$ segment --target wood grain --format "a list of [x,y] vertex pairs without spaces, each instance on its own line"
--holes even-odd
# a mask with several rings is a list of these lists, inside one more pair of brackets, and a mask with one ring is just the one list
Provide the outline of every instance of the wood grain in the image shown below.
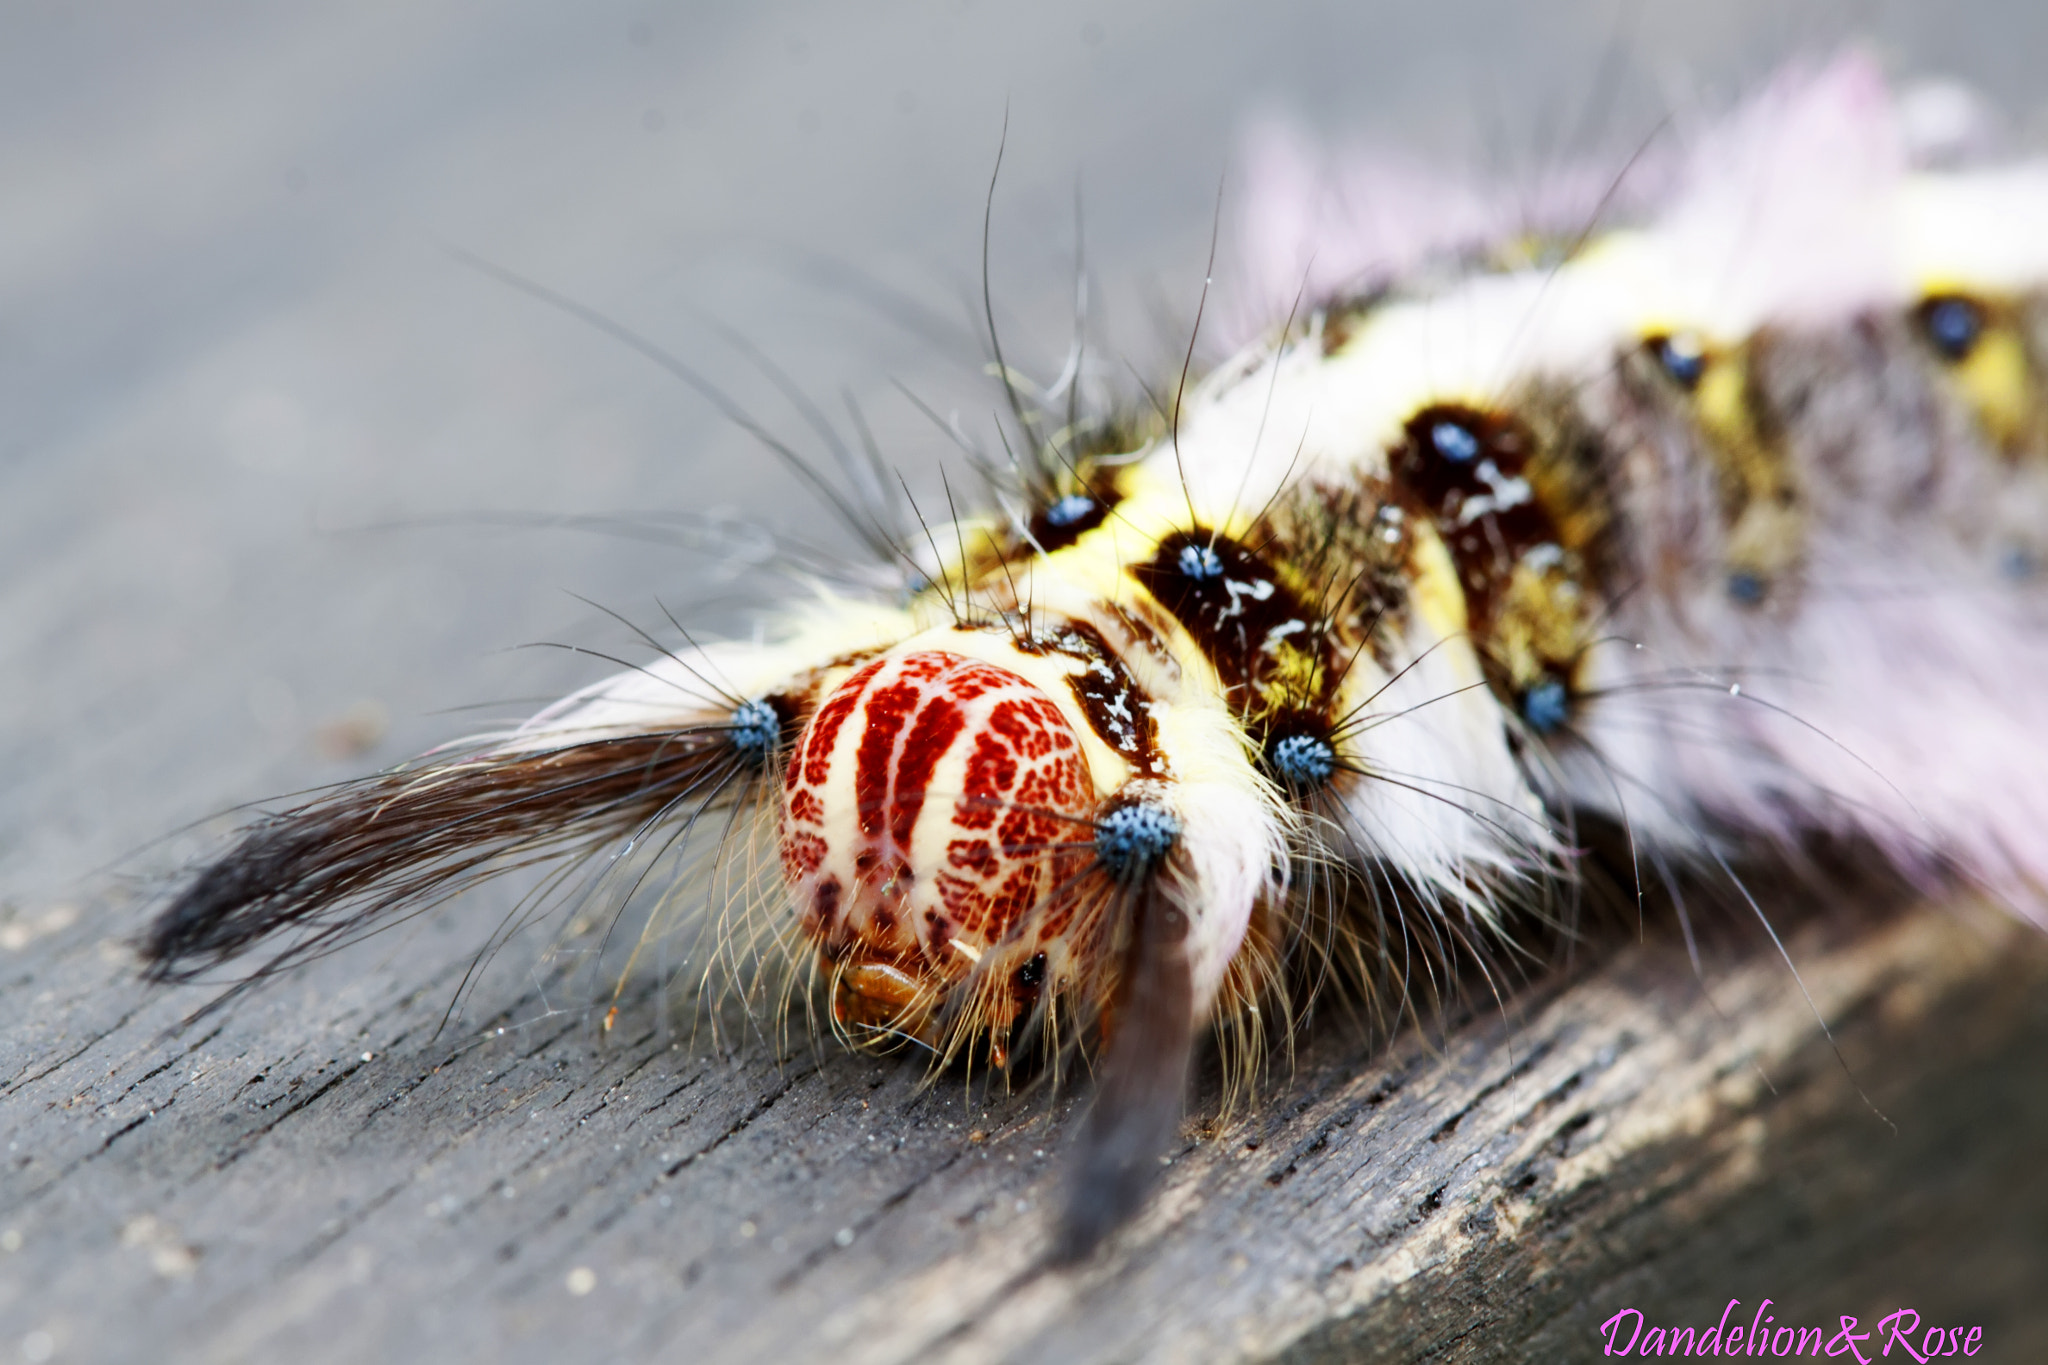
[[[601,990],[527,977],[533,945],[514,944],[462,1020],[441,1016],[503,905],[484,898],[314,965],[189,1032],[167,1033],[204,995],[142,988],[129,949],[148,897],[86,870],[228,803],[348,778],[533,707],[601,674],[521,642],[639,650],[598,608],[744,634],[767,542],[735,533],[693,557],[669,541],[549,531],[550,518],[722,510],[813,544],[827,515],[707,407],[623,351],[453,264],[444,239],[576,295],[674,349],[788,435],[806,426],[704,318],[739,323],[826,408],[856,394],[883,447],[935,509],[949,443],[895,388],[972,419],[991,405],[976,319],[953,306],[979,280],[984,194],[1006,118],[1010,130],[993,231],[994,293],[1014,362],[1050,381],[1069,344],[1077,180],[1107,364],[1162,381],[1179,372],[1237,133],[1271,96],[1324,132],[1496,171],[1491,126],[1539,187],[1562,121],[1626,154],[1672,114],[1671,82],[1729,92],[1854,35],[1793,5],[1631,7],[1624,41],[1610,0],[1405,6],[1057,5],[593,4],[421,15],[380,5],[251,9],[230,25],[198,6],[10,7],[0,26],[0,148],[9,194],[0,284],[0,1360],[904,1360],[1591,1360],[1597,1324],[1621,1307],[1704,1326],[1731,1296],[1818,1324],[1898,1307],[1986,1327],[1989,1360],[2047,1360],[2048,947],[1978,906],[1807,915],[1790,946],[1849,1071],[1767,943],[1711,954],[1709,1003],[1669,929],[1598,950],[1448,1029],[1376,1049],[1325,1017],[1240,1119],[1191,1133],[1140,1223],[1076,1273],[1034,1274],[1072,1114],[1038,1094],[987,1099],[896,1065],[734,1027],[714,1041],[649,991],[605,1034]],[[2038,129],[2047,7],[1961,0],[1843,15],[1906,73],[1952,73]],[[119,870],[153,874],[211,847],[188,837]]]
[[1348,1026],[1326,1020],[1243,1118],[1191,1127],[1152,1206],[1102,1256],[1070,1273],[1040,1270],[1071,1108],[1038,1095],[977,1097],[958,1079],[927,1087],[903,1064],[748,1036],[723,1047],[685,1037],[652,995],[631,1002],[609,1036],[592,1012],[510,996],[498,1019],[433,1035],[480,912],[454,915],[379,959],[375,942],[269,990],[182,1037],[164,1033],[199,996],[144,990],[97,912],[22,944],[7,958],[3,1122],[9,1174],[0,1195],[0,1341],[43,1332],[65,1358],[212,1360],[683,1358],[694,1360],[1572,1360],[1598,1354],[1597,1323],[1624,1306],[1660,1321],[1711,1326],[1726,1299],[1775,1299],[1778,1321],[1820,1324],[1914,1307],[1929,1321],[1983,1324],[1995,1359],[2036,1359],[2048,1345],[2048,1175],[2038,1158],[2048,1126],[2048,943],[1978,906],[1809,922],[1789,946],[1842,1051],[1838,1062],[1781,961],[1763,951],[1709,961],[1710,1003],[1675,942],[1620,947],[1474,1013],[1434,1042],[1409,1034],[1374,1055]]

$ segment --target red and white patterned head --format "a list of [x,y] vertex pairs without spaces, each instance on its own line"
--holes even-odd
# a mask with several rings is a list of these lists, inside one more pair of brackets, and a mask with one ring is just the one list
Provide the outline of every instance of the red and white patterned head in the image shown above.
[[914,1037],[937,1047],[937,1010],[949,989],[979,968],[994,992],[979,992],[998,1026],[1027,1015],[1048,975],[1047,950],[1063,958],[1058,941],[1074,910],[1067,886],[1091,865],[1096,794],[1085,752],[1068,717],[1045,690],[1015,671],[942,649],[914,648],[867,663],[835,688],[816,709],[786,765],[780,844],[783,869],[808,937],[818,944],[834,976],[833,1009],[842,1028]]

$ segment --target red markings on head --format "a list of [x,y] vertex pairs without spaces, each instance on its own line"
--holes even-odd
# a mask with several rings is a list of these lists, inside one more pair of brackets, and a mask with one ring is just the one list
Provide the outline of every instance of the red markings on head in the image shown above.
[[957,696],[934,696],[919,714],[904,744],[898,759],[894,785],[899,794],[891,812],[890,831],[899,846],[907,847],[912,843],[917,819],[923,808],[924,797],[939,762],[966,726]]
[[887,954],[894,962],[920,962],[940,980],[956,979],[970,969],[973,954],[947,950],[955,938],[977,953],[988,948],[1045,901],[1079,866],[1070,853],[1090,847],[1094,791],[1085,757],[1071,724],[1050,697],[1019,673],[949,652],[924,650],[867,664],[831,693],[805,730],[786,775],[782,827],[782,866],[810,931],[833,958]]
[[826,781],[830,756],[840,730],[860,699],[862,688],[883,666],[882,661],[876,661],[859,670],[826,701],[806,727],[797,759],[791,766],[792,776],[800,770],[803,781],[813,787],[821,787]]
[[799,828],[791,831],[783,841],[782,853],[785,869],[791,877],[803,877],[814,873],[822,866],[826,851],[825,841],[815,833]]

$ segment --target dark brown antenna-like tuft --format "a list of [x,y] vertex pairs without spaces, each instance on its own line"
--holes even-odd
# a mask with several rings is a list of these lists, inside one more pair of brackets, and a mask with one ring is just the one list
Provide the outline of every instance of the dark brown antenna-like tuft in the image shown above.
[[743,724],[711,723],[656,732],[625,734],[530,750],[487,750],[436,760],[350,782],[258,822],[224,855],[200,872],[157,917],[139,943],[149,980],[164,982],[192,981],[283,932],[298,936],[254,973],[257,977],[319,954],[381,925],[394,913],[419,908],[496,875],[530,863],[587,856],[609,841],[716,802],[746,797],[763,765]]

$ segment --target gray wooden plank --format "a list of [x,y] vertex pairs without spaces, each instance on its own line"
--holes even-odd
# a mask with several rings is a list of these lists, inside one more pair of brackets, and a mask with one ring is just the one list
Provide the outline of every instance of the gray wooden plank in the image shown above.
[[127,1355],[140,1328],[177,1358],[545,1357],[602,1343],[619,1356],[747,1360],[823,1351],[849,1359],[1563,1359],[1590,1356],[1599,1321],[1619,1308],[1703,1326],[1726,1299],[1775,1299],[1786,1323],[1916,1308],[1931,1320],[1983,1324],[2003,1358],[2032,1358],[2048,1328],[2037,1294],[2048,1262],[2048,1179],[2036,1161],[2047,1102],[2029,1080],[2048,1050],[2048,949],[2034,932],[1967,906],[1809,924],[1790,944],[1852,1074],[1897,1132],[1865,1107],[1776,958],[1762,951],[1713,962],[1711,1007],[1668,934],[1478,1011],[1434,1045],[1411,1035],[1374,1054],[1350,1028],[1327,1023],[1242,1118],[1191,1128],[1152,1208],[1098,1260],[1072,1273],[1039,1273],[1068,1108],[1038,1095],[979,1097],[887,1061],[750,1039],[722,1049],[663,1031],[658,998],[630,999],[610,1036],[596,1010],[547,1011],[533,995],[507,1002],[504,1035],[432,1038],[447,978],[365,980],[334,961],[181,1038],[163,1035],[188,999],[144,996],[87,924],[68,929],[10,989],[48,1003],[41,1031],[8,1039],[5,1320],[89,1360]]
[[[125,948],[163,874],[213,845],[214,823],[99,873],[106,861],[226,805],[389,762],[474,724],[440,708],[550,694],[585,676],[548,655],[496,653],[530,639],[615,644],[563,587],[648,618],[656,595],[716,625],[742,622],[748,577],[634,541],[405,522],[451,514],[730,506],[791,527],[807,520],[734,435],[620,355],[451,266],[434,239],[453,239],[600,303],[744,387],[745,370],[694,326],[692,308],[740,319],[818,393],[850,385],[918,477],[942,456],[915,414],[886,410],[891,376],[969,412],[986,401],[971,362],[831,294],[795,264],[817,251],[862,264],[942,311],[975,269],[982,185],[1008,90],[1014,129],[998,227],[998,281],[1021,340],[1055,362],[1064,340],[1071,185],[1085,173],[1094,253],[1130,354],[1150,359],[1142,302],[1199,278],[1217,172],[1241,114],[1272,99],[1433,152],[1477,141],[1476,81],[1519,128],[1595,68],[1612,27],[1606,7],[1479,4],[1436,13],[1113,9],[810,9],[579,7],[572,18],[402,19],[375,9],[233,22],[136,6],[104,25],[53,10],[0,18],[0,147],[12,189],[0,271],[0,931],[0,1350],[62,1359],[659,1356],[744,1360],[822,1349],[850,1359],[1580,1358],[1618,1305],[1699,1322],[1728,1297],[1774,1296],[1807,1321],[1900,1303],[1985,1324],[2012,1360],[2043,1355],[2039,1064],[2045,1047],[2040,943],[1970,906],[1808,921],[1792,946],[1856,1078],[1900,1132],[1869,1115],[1773,957],[1732,947],[1711,962],[1712,1009],[1669,936],[1603,952],[1428,1041],[1411,1036],[1378,1053],[1327,1021],[1240,1119],[1191,1133],[1154,1206],[1104,1260],[1072,1275],[1032,1276],[1068,1114],[1041,1094],[986,1099],[882,1061],[732,1028],[712,1043],[679,1001],[643,985],[609,1035],[591,979],[534,978],[538,941],[508,949],[468,1014],[436,1034],[458,975],[501,908],[486,896],[290,978],[192,1033],[166,1036],[194,997],[141,990]],[[1908,12],[1866,18],[1903,63],[1969,74],[2019,115],[2037,107],[2035,10],[1979,0],[1932,28]],[[1760,7],[1708,25],[1653,15],[1636,34],[1632,70],[1751,75],[1788,49],[1786,23]]]

